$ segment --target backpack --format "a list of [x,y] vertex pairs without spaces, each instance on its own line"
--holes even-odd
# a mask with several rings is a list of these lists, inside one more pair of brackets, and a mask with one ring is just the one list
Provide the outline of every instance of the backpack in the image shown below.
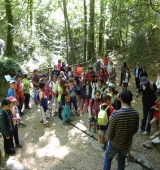
[[108,123],[108,116],[106,112],[109,108],[111,106],[108,106],[104,111],[101,107],[103,105],[100,105],[100,112],[99,110],[98,117],[98,125],[106,126]]
[[40,91],[39,90],[37,91],[36,92],[34,96],[34,100],[35,104],[38,104],[40,100],[39,99],[39,95]]

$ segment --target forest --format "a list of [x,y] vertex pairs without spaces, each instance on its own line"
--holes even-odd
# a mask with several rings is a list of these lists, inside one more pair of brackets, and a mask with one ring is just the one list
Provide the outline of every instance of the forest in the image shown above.
[[17,67],[17,64],[21,64],[25,60],[38,56],[40,61],[42,56],[46,56],[48,65],[51,66],[52,64],[50,59],[58,56],[70,64],[74,64],[77,62],[85,62],[92,58],[94,62],[98,58],[109,52],[116,51],[124,56],[127,55],[127,59],[131,61],[135,59],[151,59],[158,61],[160,50],[160,1],[156,0],[83,0],[79,1],[75,0],[58,0],[54,1],[50,0],[2,0],[0,3],[0,51],[0,66],[0,77],[9,72],[13,72],[14,67]]

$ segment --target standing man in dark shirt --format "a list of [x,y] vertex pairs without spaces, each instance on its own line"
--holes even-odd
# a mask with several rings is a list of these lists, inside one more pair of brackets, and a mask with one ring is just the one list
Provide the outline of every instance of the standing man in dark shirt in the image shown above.
[[[139,132],[142,132],[143,135],[148,135],[149,131],[150,133],[151,127],[150,121],[152,120],[154,111],[153,107],[155,103],[156,100],[155,91],[151,88],[150,83],[147,78],[148,77],[142,76],[140,79],[140,83],[141,87],[139,91],[138,92],[137,97],[142,94],[143,113],[143,116],[140,129],[139,128]],[[147,119],[148,117],[148,121],[147,123]]]
[[12,124],[12,120],[7,111],[8,110],[10,109],[10,104],[11,102],[7,99],[3,99],[2,104],[1,102],[2,110],[0,110],[0,132],[2,133],[4,140],[4,146],[5,154],[14,154],[17,152],[13,149],[11,150],[13,138],[13,131]]
[[111,162],[113,158],[117,153],[119,154],[118,163],[118,170],[124,170],[125,164],[125,160],[127,152],[131,145],[133,136],[137,131],[139,126],[139,116],[138,112],[134,110],[131,106],[131,103],[133,95],[132,95],[131,91],[127,90],[125,90],[120,94],[121,104],[121,109],[114,112],[112,114],[109,124],[107,132],[108,137],[109,141],[108,146],[104,159],[103,170],[110,170],[111,166]]

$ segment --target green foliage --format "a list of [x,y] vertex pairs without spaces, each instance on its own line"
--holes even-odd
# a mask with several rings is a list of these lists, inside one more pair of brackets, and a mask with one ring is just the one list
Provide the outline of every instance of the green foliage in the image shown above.
[[0,60],[0,76],[1,78],[5,76],[3,75],[11,75],[13,73],[17,72],[17,71],[19,67],[19,66],[15,60],[11,58],[6,58],[8,59]]

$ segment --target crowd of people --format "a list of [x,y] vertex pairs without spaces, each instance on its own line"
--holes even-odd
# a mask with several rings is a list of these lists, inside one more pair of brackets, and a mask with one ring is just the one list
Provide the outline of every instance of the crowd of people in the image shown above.
[[[138,131],[144,135],[148,135],[151,129],[151,125],[155,126],[156,132],[150,137],[153,139],[160,135],[159,127],[160,99],[160,71],[159,71],[156,83],[149,82],[145,66],[143,69],[138,61],[134,71],[135,81],[138,92],[136,96],[142,95],[143,113],[143,118],[139,129],[139,114],[131,106],[133,95],[131,91],[127,90],[131,76],[129,67],[125,61],[121,69],[120,83],[117,86],[117,77],[116,68],[108,55],[105,55],[102,61],[101,67],[98,73],[94,69],[92,65],[88,65],[88,69],[85,73],[81,64],[72,67],[60,60],[58,62],[50,73],[43,74],[37,69],[34,70],[32,78],[32,86],[29,80],[29,76],[19,69],[17,73],[11,75],[7,97],[1,103],[2,110],[0,112],[0,130],[4,139],[4,146],[5,154],[15,154],[16,152],[14,145],[15,142],[16,147],[23,148],[19,141],[18,132],[18,124],[25,125],[20,123],[20,117],[25,114],[22,112],[24,103],[24,109],[31,109],[30,104],[30,97],[31,87],[33,90],[35,104],[39,105],[40,109],[40,122],[44,124],[44,127],[50,127],[46,117],[59,115],[57,117],[61,120],[63,125],[69,125],[72,120],[73,122],[74,115],[80,116],[87,112],[88,116],[88,133],[93,133],[98,132],[98,141],[102,146],[102,150],[107,150],[105,156],[103,169],[106,170],[110,169],[113,157],[118,153],[118,166],[120,170],[124,169],[126,155],[129,161],[133,158],[130,153],[130,149],[132,141],[133,135]],[[119,86],[123,86],[122,92],[119,92]]]

